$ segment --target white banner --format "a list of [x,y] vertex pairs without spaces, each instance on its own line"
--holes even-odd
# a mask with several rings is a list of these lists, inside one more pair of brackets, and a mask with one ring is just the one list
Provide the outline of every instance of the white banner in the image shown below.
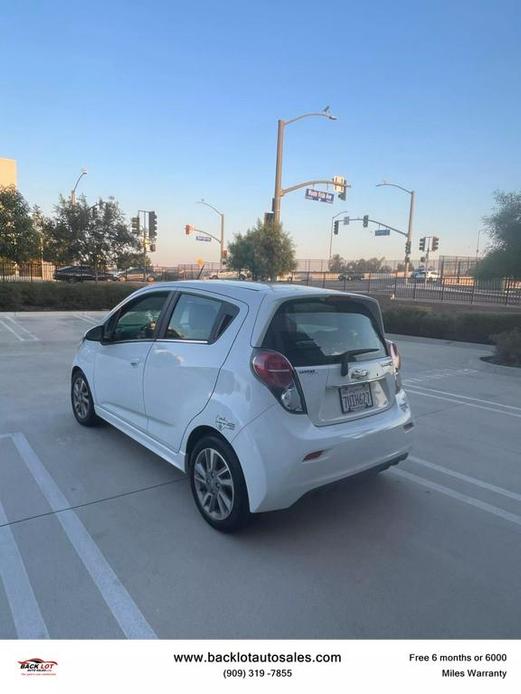
[[449,641],[349,640],[189,641],[185,640],[103,641],[20,640],[16,641],[0,641],[0,691],[9,694],[21,692],[52,692],[72,694],[115,692],[157,694],[191,691],[220,692],[269,691],[300,692],[305,691],[330,692],[399,692],[403,694],[438,694],[442,692],[495,692],[518,694],[521,690],[521,647],[519,641],[490,641],[459,640]]

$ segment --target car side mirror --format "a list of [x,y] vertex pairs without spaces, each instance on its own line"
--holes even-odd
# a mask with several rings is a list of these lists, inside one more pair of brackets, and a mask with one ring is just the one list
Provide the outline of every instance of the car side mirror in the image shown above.
[[103,331],[104,325],[100,325],[92,328],[87,331],[85,335],[85,339],[92,341],[102,342],[103,337]]

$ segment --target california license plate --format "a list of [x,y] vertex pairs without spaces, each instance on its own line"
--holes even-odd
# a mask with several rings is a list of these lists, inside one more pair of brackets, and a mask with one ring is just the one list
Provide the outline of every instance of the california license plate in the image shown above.
[[339,389],[342,411],[345,413],[363,410],[372,407],[373,403],[370,385],[368,382],[364,384],[360,384],[343,386]]

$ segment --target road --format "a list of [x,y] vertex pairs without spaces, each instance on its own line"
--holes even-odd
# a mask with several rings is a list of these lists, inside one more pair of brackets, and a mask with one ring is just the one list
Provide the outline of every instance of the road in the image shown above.
[[0,638],[117,638],[121,637],[200,638],[521,638],[521,465],[521,379],[518,374],[496,372],[479,360],[490,348],[423,339],[397,338],[404,360],[403,372],[417,423],[416,446],[413,458],[390,471],[312,493],[288,510],[260,516],[246,531],[233,536],[219,535],[201,520],[191,500],[187,481],[181,473],[108,425],[93,429],[82,428],[72,419],[68,399],[70,361],[81,335],[103,315],[92,313],[1,314],[0,322]]

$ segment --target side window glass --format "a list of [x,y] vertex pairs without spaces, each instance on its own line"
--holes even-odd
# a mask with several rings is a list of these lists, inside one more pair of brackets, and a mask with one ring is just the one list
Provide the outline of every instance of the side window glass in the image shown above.
[[161,292],[148,295],[139,298],[123,307],[111,332],[110,339],[114,341],[131,340],[150,339],[154,337],[156,325],[163,307],[168,296],[168,292]]
[[168,339],[209,341],[210,337],[222,305],[220,301],[200,296],[186,294],[182,294],[176,304],[166,331],[165,337]]

